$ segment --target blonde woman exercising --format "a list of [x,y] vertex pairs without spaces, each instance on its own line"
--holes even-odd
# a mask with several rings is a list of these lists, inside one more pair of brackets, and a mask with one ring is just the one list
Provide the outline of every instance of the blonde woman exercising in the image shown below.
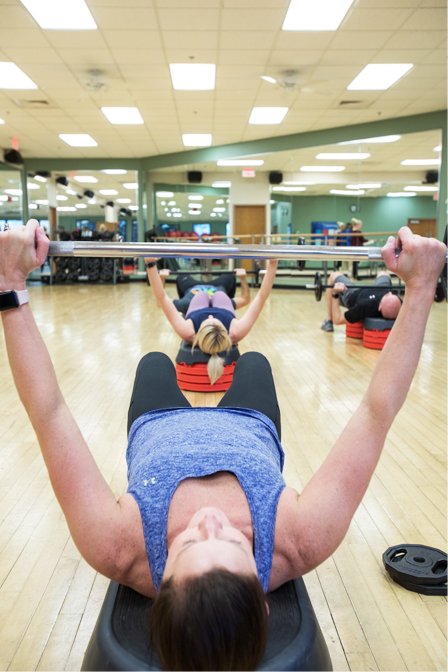
[[147,269],[148,278],[158,304],[173,328],[182,340],[192,344],[192,348],[197,346],[202,351],[210,356],[207,367],[210,380],[213,385],[223,373],[224,361],[218,354],[229,350],[234,345],[240,342],[249,332],[260,314],[272,288],[276,273],[277,261],[273,260],[267,261],[266,272],[259,290],[241,318],[235,317],[235,307],[226,292],[218,291],[211,295],[206,292],[198,292],[192,299],[185,316],[179,312],[166,292],[156,266],[151,266],[152,259],[147,259],[148,264]]

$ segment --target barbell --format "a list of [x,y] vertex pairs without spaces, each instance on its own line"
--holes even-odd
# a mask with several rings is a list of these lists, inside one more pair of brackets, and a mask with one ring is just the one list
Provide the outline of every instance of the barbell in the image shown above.
[[120,242],[86,241],[63,241],[57,242],[51,241],[49,248],[49,255],[63,257],[111,257],[115,258],[128,257],[155,257],[159,258],[190,257],[208,259],[235,259],[239,258],[265,260],[270,259],[284,260],[327,261],[339,260],[352,261],[382,261],[381,247],[342,247],[319,245],[280,245],[264,244],[242,245],[199,243],[170,243]]

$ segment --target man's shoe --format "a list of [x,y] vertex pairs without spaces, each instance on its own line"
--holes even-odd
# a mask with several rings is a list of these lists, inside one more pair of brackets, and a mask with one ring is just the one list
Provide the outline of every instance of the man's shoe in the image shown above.
[[321,326],[321,329],[326,332],[333,332],[334,330],[333,323],[332,321],[327,319],[326,321],[325,319]]

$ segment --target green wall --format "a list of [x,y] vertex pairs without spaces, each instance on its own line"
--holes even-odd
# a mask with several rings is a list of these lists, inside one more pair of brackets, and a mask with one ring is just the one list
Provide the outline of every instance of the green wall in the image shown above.
[[[402,226],[407,224],[408,218],[437,218],[437,202],[429,197],[368,198],[364,197],[358,201],[352,197],[305,197],[291,197],[292,205],[292,232],[311,233],[311,221],[339,221],[348,222],[355,216],[363,221],[363,230],[379,232],[384,231],[395,231]],[[351,212],[349,207],[352,203],[359,206],[359,211],[355,213]]]

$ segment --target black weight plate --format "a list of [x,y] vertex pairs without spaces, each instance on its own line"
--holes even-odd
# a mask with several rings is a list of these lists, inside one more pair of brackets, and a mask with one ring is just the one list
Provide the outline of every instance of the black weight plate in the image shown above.
[[423,545],[411,544],[403,544],[388,548],[383,554],[383,563],[390,576],[396,581],[402,585],[402,582],[420,585],[437,585],[446,583],[447,579],[447,554],[439,549]]
[[402,587],[413,592],[431,596],[447,596],[447,584],[445,583],[435,585],[421,584],[408,582],[399,580],[401,581],[394,581]]
[[[300,260],[297,260],[297,268],[300,272],[301,271],[305,270],[306,265],[306,261],[302,259],[298,259]],[[298,245],[305,245],[306,243],[305,238],[301,237],[299,237],[298,241]]]
[[315,298],[317,302],[320,302],[322,298],[323,288],[322,276],[321,276],[319,272],[316,272],[314,278],[314,290]]

